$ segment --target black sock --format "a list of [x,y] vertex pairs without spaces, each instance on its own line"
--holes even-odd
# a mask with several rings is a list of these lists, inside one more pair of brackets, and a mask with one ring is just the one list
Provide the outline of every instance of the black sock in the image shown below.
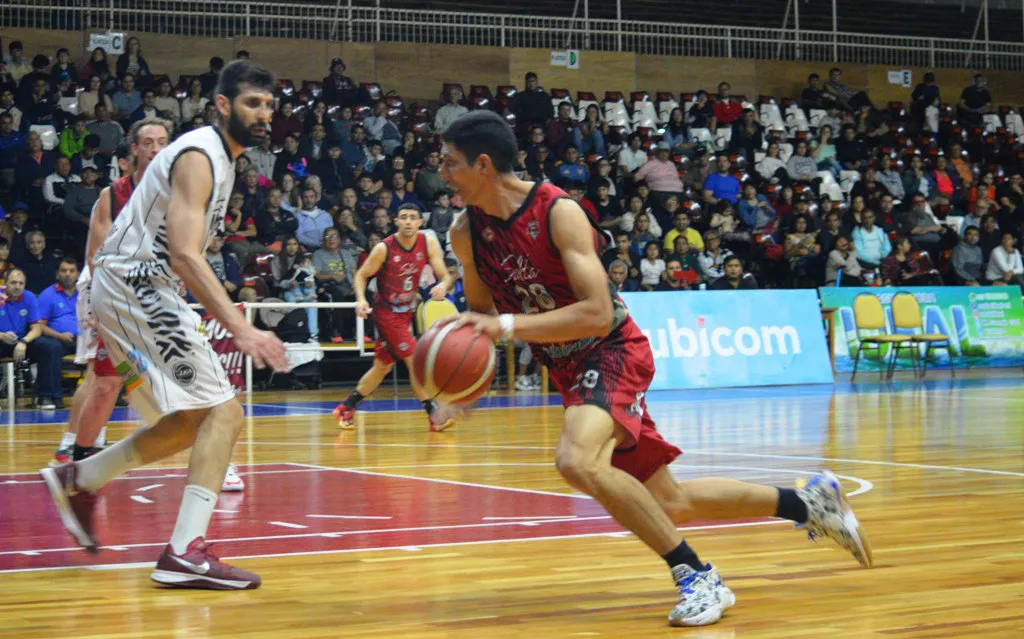
[[793,521],[797,523],[805,523],[808,518],[808,511],[807,506],[794,489],[778,488],[779,494],[779,498],[775,516]]
[[426,399],[421,401],[423,407],[429,417],[434,409],[435,405],[434,401],[430,399]]
[[344,401],[344,405],[350,408],[355,408],[366,398],[356,390]]
[[704,565],[693,550],[684,539],[674,550],[663,556],[663,558],[671,569],[681,565],[687,565],[696,570],[704,570]]
[[72,459],[74,461],[80,461],[84,459],[89,455],[91,451],[91,447],[85,447],[81,446],[76,443],[73,448]]

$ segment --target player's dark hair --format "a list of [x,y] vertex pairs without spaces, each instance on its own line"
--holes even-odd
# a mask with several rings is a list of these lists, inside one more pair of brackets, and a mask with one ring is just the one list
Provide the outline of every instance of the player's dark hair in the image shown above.
[[[413,210],[417,212],[422,218],[422,212],[421,208],[417,205],[413,203],[407,203],[400,205],[396,212],[396,217],[404,210]],[[382,208],[381,206],[377,208]]]
[[117,159],[128,159],[132,157],[131,142],[129,138],[124,138],[117,146],[114,154]]
[[260,89],[273,93],[276,87],[276,81],[272,72],[265,67],[253,61],[252,60],[236,60],[225,66],[219,77],[215,95],[223,95],[231,101],[242,92],[243,85],[253,89]]
[[485,110],[476,110],[458,119],[447,128],[442,135],[443,141],[454,146],[465,155],[467,163],[472,165],[480,155],[486,154],[491,160],[497,171],[504,174],[512,172],[518,152],[518,145],[511,128],[503,118],[494,112]]

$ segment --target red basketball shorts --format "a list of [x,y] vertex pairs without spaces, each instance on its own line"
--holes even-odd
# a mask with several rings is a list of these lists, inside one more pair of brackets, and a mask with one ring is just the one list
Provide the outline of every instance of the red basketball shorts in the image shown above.
[[622,326],[599,345],[590,349],[572,367],[558,368],[557,362],[550,369],[550,379],[562,396],[564,406],[591,405],[602,408],[629,433],[632,441],[625,441],[613,452],[612,465],[644,482],[662,467],[672,462],[682,451],[661,437],[647,409],[645,395],[654,376],[655,366],[649,342],[630,317]]
[[120,375],[115,369],[106,347],[101,337],[97,337],[97,345],[93,368],[94,374],[100,377],[119,377]]
[[371,316],[377,329],[377,339],[375,353],[375,358],[387,364],[406,359],[412,356],[416,345],[412,332],[412,324],[414,316],[414,311],[396,313],[390,310],[379,307],[375,307]]

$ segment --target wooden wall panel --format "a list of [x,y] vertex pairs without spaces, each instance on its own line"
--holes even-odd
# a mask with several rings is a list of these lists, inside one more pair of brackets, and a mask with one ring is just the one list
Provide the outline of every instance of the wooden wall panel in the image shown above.
[[439,100],[442,86],[446,82],[461,82],[467,92],[470,84],[484,84],[492,87],[508,82],[508,49],[487,47],[420,45],[397,43],[377,43],[375,47],[376,79],[385,90],[395,90],[407,100]]
[[547,89],[558,88],[569,89],[573,96],[580,90],[595,91],[600,99],[606,90],[617,90],[627,93],[636,89],[636,59],[633,54],[589,51],[580,51],[580,69],[572,69],[550,66],[550,50],[528,49],[508,49],[509,59],[509,72],[511,83],[520,88],[524,87],[524,77],[526,73],[532,71],[537,73],[541,85]]

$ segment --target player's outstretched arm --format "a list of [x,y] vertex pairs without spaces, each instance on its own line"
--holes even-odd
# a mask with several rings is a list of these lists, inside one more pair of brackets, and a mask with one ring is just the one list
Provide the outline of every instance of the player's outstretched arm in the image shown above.
[[[463,290],[470,311],[489,316],[498,316],[490,291],[480,278],[475,264],[469,228],[468,211],[456,215],[450,228],[450,239],[453,251],[463,268]],[[496,340],[500,335],[500,330],[498,334],[490,334]]]
[[445,264],[442,250],[439,242],[433,236],[427,235],[426,240],[429,263],[439,282],[431,289],[432,300],[442,300],[454,286],[455,278],[449,273]]
[[366,298],[367,282],[377,274],[383,265],[387,255],[387,246],[381,242],[373,248],[364,263],[358,269],[353,278],[353,288],[357,303],[356,313],[363,318],[367,318],[371,310]]
[[90,218],[85,257],[85,263],[94,269],[93,259],[98,251],[102,246],[112,226],[112,217],[111,210],[112,192],[109,186],[100,191],[99,196],[93,208]]
[[202,254],[206,231],[204,218],[207,204],[213,189],[213,177],[210,162],[205,154],[198,150],[184,152],[174,163],[171,179],[172,187],[167,222],[170,265],[196,299],[233,335],[240,351],[252,357],[258,368],[268,364],[278,370],[285,370],[289,368],[283,344],[271,333],[260,331],[248,324],[236,308]]

